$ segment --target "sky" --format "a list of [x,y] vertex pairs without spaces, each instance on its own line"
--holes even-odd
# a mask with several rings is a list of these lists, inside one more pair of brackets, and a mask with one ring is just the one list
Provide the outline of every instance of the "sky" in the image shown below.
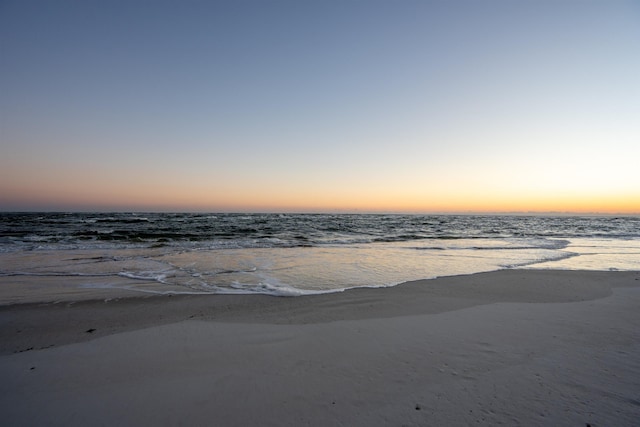
[[503,212],[640,213],[640,1],[524,1],[392,1],[362,0],[284,1],[0,0],[0,211],[399,212]]

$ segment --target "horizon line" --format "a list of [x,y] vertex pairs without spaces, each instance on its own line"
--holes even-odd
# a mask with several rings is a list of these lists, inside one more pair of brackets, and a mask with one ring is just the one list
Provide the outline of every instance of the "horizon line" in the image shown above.
[[382,210],[343,210],[339,209],[329,210],[308,211],[296,210],[284,210],[280,211],[274,210],[183,210],[155,209],[146,210],[128,209],[43,209],[6,210],[0,209],[0,214],[21,214],[25,213],[62,214],[101,214],[118,213],[141,214],[202,214],[257,215],[277,214],[300,215],[320,215],[325,214],[344,215],[469,215],[525,216],[640,216],[640,212],[601,212],[597,211],[587,212],[565,211],[475,211],[471,210],[465,211],[404,211]]

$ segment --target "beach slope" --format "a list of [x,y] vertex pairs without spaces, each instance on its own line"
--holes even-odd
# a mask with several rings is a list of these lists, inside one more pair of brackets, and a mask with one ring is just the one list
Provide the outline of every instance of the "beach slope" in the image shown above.
[[640,418],[640,272],[616,272],[507,270],[413,282],[386,289],[358,289],[335,294],[290,298],[259,296],[204,296],[129,298],[109,302],[95,301],[38,305],[0,307],[0,405],[4,425],[209,425],[232,426],[263,425],[283,426],[492,425],[520,425],[633,426]]

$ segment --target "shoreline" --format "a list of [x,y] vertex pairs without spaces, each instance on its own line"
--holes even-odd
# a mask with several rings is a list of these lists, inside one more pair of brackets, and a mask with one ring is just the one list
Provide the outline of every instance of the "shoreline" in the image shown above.
[[294,297],[277,297],[262,295],[158,296],[51,304],[25,304],[0,307],[0,376],[0,408],[8,425],[174,424],[259,425],[464,425],[468,424],[575,425],[633,425],[640,415],[637,393],[640,387],[640,272],[525,270],[498,271],[409,282],[389,288],[358,288],[339,293]]
[[640,271],[595,271],[506,269],[494,271],[411,281],[390,287],[370,288],[354,288],[339,292],[289,297],[258,294],[136,295],[106,299],[96,299],[41,303],[23,303],[0,306],[0,355],[91,340],[97,337],[186,320],[199,320],[242,323],[293,324],[325,323],[334,321],[435,314],[488,304],[504,302],[527,303],[564,303],[598,299],[609,296],[615,287],[640,286]]

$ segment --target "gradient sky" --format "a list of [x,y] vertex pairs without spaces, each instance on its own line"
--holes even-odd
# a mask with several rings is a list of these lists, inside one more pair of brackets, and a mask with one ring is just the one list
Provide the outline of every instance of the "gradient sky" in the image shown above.
[[0,0],[0,210],[339,211],[409,212],[597,212],[640,213],[640,1],[374,1],[91,1],[58,1]]

